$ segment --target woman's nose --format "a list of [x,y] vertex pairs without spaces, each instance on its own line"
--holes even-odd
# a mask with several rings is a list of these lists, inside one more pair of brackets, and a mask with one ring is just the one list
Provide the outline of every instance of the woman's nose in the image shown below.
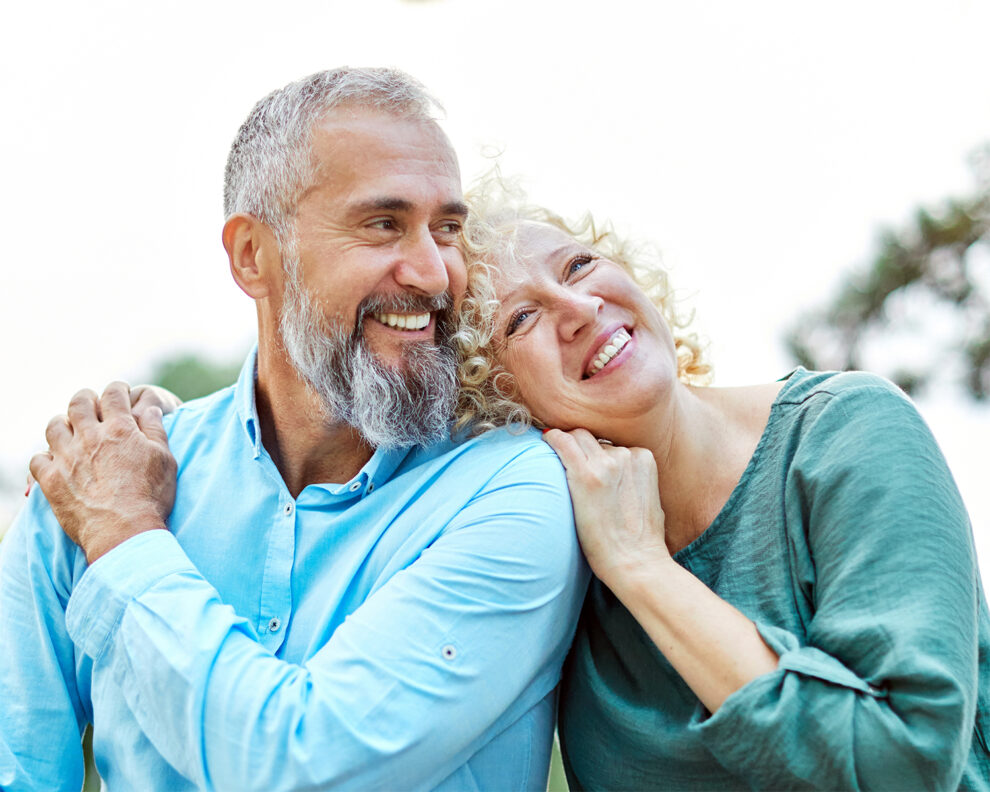
[[603,307],[603,300],[597,296],[575,292],[571,292],[559,300],[559,316],[558,331],[562,338],[566,340],[572,339],[585,327],[590,324],[594,324]]

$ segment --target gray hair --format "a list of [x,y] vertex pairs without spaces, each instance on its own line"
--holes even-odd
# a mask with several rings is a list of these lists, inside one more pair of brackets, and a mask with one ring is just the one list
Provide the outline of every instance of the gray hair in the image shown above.
[[316,182],[317,168],[311,150],[312,133],[316,124],[335,108],[347,105],[366,107],[397,117],[425,121],[434,121],[443,108],[415,79],[397,69],[342,67],[314,74],[272,92],[258,102],[240,128],[231,148],[226,165],[224,188],[224,211],[227,218],[236,213],[251,214],[271,227],[281,246],[292,237],[292,220],[299,197]]

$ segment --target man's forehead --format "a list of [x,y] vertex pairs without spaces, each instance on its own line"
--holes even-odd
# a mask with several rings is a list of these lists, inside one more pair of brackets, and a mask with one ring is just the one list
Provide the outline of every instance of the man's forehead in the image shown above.
[[427,118],[406,117],[366,108],[353,109],[345,107],[331,111],[313,126],[312,146],[319,159],[327,160],[329,165],[338,153],[345,155],[343,162],[337,164],[344,165],[363,155],[389,158],[424,157],[449,166],[456,171],[458,167],[456,156],[447,136],[434,120]]

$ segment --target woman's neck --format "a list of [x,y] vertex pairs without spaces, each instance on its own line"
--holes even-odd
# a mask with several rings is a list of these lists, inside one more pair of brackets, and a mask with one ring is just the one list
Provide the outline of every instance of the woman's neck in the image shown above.
[[725,505],[743,474],[764,432],[773,401],[782,383],[741,388],[715,388],[678,385],[661,409],[641,426],[641,437],[633,444],[649,448],[657,462],[661,503],[664,513],[666,544],[673,554],[692,542],[705,531]]

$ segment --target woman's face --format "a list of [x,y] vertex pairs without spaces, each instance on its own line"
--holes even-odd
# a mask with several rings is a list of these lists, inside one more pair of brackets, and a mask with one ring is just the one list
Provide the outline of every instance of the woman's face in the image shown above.
[[548,425],[566,430],[582,426],[600,437],[608,437],[620,426],[615,422],[638,419],[655,407],[677,380],[677,359],[672,334],[658,310],[623,268],[593,252],[559,229],[539,223],[525,223],[518,228],[516,261],[502,264],[495,285],[501,305],[496,320],[496,348],[499,361],[516,378],[524,401],[536,417]]

